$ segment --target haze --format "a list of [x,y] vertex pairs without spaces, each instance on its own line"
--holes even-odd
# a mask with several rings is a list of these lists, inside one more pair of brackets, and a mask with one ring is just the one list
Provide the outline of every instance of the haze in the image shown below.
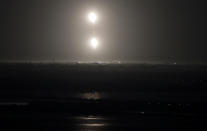
[[[35,60],[40,61],[49,60],[84,61],[109,61],[113,60],[128,61],[160,61],[169,62],[173,61],[194,62],[206,62],[207,60],[205,32],[206,34],[206,8],[203,0],[127,0],[55,0],[35,1],[29,0],[7,1],[1,1],[1,33],[0,56],[0,61],[9,60],[7,61],[24,60],[22,61]],[[98,12],[99,18],[96,27],[96,33],[100,42],[100,46],[98,51],[91,50],[88,44],[88,40],[91,36],[91,28],[90,24],[87,20],[87,15],[92,10]]]

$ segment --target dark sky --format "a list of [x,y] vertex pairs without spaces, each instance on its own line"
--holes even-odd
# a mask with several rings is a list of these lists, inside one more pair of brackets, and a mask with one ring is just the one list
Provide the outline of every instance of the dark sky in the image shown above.
[[[0,56],[0,60],[49,60],[53,59],[62,60],[82,60],[86,61],[91,60],[114,60],[116,59],[124,61],[172,61],[195,62],[207,62],[206,23],[206,5],[204,1],[200,0],[55,0],[2,0],[0,4],[1,10],[1,29]],[[96,34],[100,41],[100,45],[99,49],[95,51],[89,48],[88,41],[91,36],[91,26],[85,17],[91,10],[95,10],[99,16],[99,20],[96,26]]]

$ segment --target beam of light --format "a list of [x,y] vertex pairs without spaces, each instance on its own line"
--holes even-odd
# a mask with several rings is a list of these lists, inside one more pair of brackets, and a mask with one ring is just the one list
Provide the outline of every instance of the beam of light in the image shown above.
[[92,12],[90,13],[89,13],[88,17],[89,21],[93,23],[94,24],[95,24],[97,20],[97,16],[96,13]]
[[95,37],[90,40],[90,44],[93,49],[97,49],[99,43],[97,39]]

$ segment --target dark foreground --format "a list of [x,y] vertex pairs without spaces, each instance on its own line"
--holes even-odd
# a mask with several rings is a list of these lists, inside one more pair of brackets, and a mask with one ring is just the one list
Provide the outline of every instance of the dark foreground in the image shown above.
[[93,64],[15,64],[0,64],[0,115],[1,125],[0,129],[41,130],[84,130],[88,131],[92,130],[96,131],[103,130],[130,130],[134,129],[139,130],[197,130],[206,129],[207,113],[207,70],[206,65],[156,65],[134,64],[109,64],[107,65]]

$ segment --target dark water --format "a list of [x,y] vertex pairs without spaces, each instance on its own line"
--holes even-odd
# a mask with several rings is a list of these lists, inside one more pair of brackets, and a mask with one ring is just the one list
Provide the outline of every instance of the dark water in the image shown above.
[[170,116],[138,115],[140,114],[134,115],[129,115],[107,116],[91,116],[93,115],[85,116],[86,115],[71,116],[64,113],[60,114],[48,113],[33,113],[31,114],[9,114],[3,119],[1,115],[1,120],[8,121],[8,125],[4,125],[4,128],[10,129],[33,130],[67,130],[86,131],[91,130],[95,131],[120,130],[129,130],[133,129],[140,130],[157,130],[155,129],[164,130],[190,130],[193,128],[202,129],[200,128],[205,127],[205,120],[207,120],[203,118],[189,117]]
[[130,130],[134,129],[139,130],[178,130],[205,129],[205,122],[207,119],[207,88],[207,65],[181,65],[129,64],[63,64],[26,64],[20,63],[16,64],[12,63],[8,64],[0,64],[0,119],[2,124],[1,129],[8,129],[35,130],[75,130],[79,131],[84,130],[88,131],[92,130],[96,131],[103,130]]

